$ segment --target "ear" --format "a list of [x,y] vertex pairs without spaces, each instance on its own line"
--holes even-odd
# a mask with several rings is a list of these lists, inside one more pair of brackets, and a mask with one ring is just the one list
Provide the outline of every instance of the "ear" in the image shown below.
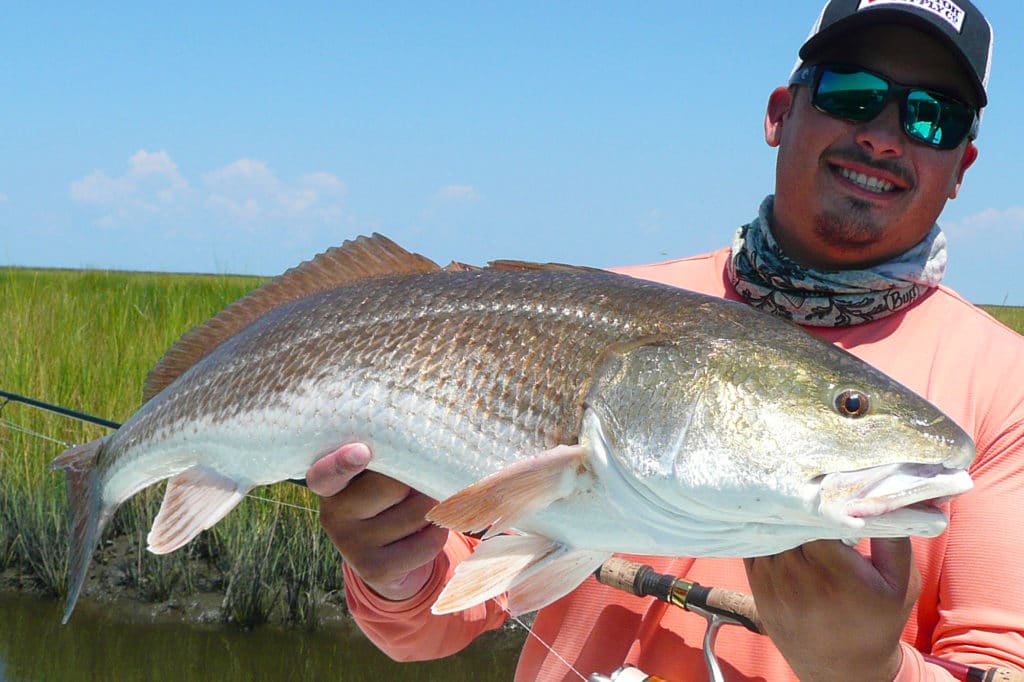
[[794,98],[794,92],[791,87],[781,86],[772,91],[769,98],[765,118],[765,140],[770,147],[776,147],[780,145],[784,121],[793,104]]
[[966,171],[976,160],[979,152],[973,141],[967,144],[964,151],[957,174],[955,183],[948,196],[951,199],[955,199],[959,192]]

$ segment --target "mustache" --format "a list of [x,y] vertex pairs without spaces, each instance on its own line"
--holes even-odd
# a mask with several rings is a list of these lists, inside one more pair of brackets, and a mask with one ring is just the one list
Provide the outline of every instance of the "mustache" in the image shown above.
[[873,156],[859,146],[834,149],[828,149],[822,154],[823,159],[840,159],[855,163],[888,173],[900,179],[911,189],[916,183],[913,174],[903,165],[899,161],[886,159],[879,159]]

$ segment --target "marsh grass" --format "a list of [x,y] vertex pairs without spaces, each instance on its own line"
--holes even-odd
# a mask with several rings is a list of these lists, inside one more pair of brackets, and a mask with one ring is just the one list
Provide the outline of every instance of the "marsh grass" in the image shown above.
[[980,307],[1007,326],[1019,333],[1024,333],[1024,308],[1008,306],[984,305]]
[[[181,334],[257,286],[262,280],[248,277],[0,268],[0,389],[122,422],[140,406],[145,374]],[[323,597],[340,589],[340,565],[313,512],[278,506],[275,501],[315,509],[315,496],[294,485],[282,484],[259,489],[258,494],[273,501],[248,500],[218,525],[175,553],[159,557],[144,551],[144,539],[162,500],[163,486],[154,486],[133,497],[118,510],[104,535],[97,560],[113,566],[120,585],[144,601],[162,601],[175,594],[201,589],[226,589],[224,612],[229,619],[248,625],[262,622],[275,613],[294,623],[315,623]],[[41,589],[57,595],[64,595],[67,555],[66,502],[62,473],[49,471],[48,464],[69,443],[83,443],[106,434],[110,430],[0,399],[0,571],[11,570]],[[200,566],[214,566],[213,576],[199,571]]]

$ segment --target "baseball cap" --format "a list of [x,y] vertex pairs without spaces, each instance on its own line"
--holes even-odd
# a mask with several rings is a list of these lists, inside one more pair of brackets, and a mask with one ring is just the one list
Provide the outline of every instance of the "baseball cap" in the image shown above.
[[818,50],[847,32],[875,24],[898,23],[913,26],[933,36],[949,48],[970,78],[975,89],[980,107],[987,105],[987,88],[991,63],[992,41],[992,28],[980,11],[968,0],[828,0],[799,53],[801,62],[813,57]]

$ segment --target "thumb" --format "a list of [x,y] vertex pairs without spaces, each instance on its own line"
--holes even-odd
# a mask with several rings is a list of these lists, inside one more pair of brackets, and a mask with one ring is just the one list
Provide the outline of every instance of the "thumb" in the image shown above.
[[315,462],[306,473],[306,482],[309,489],[320,496],[327,497],[332,496],[344,489],[353,478],[364,470],[371,460],[372,456],[369,446],[364,443],[357,442],[343,445]]
[[911,581],[917,574],[915,567],[911,542],[909,538],[872,538],[870,542],[871,548],[871,562],[880,576],[889,586],[892,591],[898,593],[913,592],[914,588],[910,586]]

